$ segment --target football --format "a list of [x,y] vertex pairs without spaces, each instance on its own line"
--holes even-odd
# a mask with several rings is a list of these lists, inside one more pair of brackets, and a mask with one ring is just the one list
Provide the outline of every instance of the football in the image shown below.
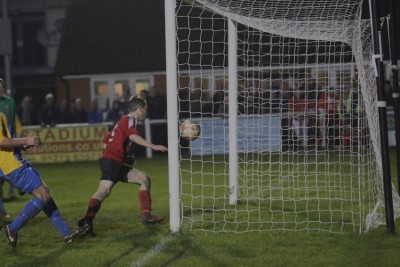
[[184,121],[183,121],[180,126],[180,136],[184,139],[190,141],[192,141],[198,138],[200,134],[201,130],[200,125],[196,122],[189,119],[188,119]]

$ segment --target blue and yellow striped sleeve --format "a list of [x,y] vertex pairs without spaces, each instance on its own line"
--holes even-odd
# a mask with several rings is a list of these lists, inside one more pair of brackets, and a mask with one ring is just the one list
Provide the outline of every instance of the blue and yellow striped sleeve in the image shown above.
[[[15,148],[4,148],[0,147],[0,176],[6,175],[10,173],[20,167],[22,164],[19,159],[15,156],[14,149]],[[6,116],[2,113],[0,111],[0,144],[4,139],[5,138],[12,138],[8,125]]]

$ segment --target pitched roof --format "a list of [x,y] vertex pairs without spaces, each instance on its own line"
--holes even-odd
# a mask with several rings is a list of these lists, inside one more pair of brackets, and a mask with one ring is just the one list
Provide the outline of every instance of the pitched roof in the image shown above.
[[159,0],[119,0],[115,1],[105,0],[71,0],[68,7],[57,61],[55,69],[55,73],[59,75],[72,75],[133,72],[165,71],[164,21],[164,2]]

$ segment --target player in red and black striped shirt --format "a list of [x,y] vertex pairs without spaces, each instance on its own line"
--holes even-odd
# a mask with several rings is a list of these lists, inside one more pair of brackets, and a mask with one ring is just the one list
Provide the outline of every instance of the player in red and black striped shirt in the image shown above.
[[129,114],[122,117],[116,124],[113,129],[103,140],[105,145],[100,160],[101,175],[98,189],[91,198],[89,204],[85,217],[78,222],[79,226],[88,223],[92,226],[93,219],[99,210],[103,201],[109,196],[114,185],[119,181],[128,183],[132,183],[140,185],[139,196],[139,200],[141,205],[142,215],[142,222],[145,224],[152,224],[162,222],[163,218],[151,215],[151,203],[150,186],[151,180],[145,173],[132,167],[134,160],[133,150],[135,144],[150,148],[156,151],[166,152],[167,148],[161,145],[154,145],[141,137],[136,127],[138,122],[146,117],[147,113],[147,105],[145,101],[139,98],[133,97],[129,102]]

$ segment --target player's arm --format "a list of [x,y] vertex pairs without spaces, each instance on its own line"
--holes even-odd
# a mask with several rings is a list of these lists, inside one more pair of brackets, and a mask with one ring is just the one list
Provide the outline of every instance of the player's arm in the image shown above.
[[149,142],[143,138],[139,135],[135,134],[131,134],[129,137],[129,139],[137,144],[142,146],[147,147],[153,150],[158,151],[166,152],[168,150],[165,146],[159,145],[155,145]]
[[30,135],[24,138],[10,138],[3,136],[0,139],[0,147],[7,148],[12,148],[25,146],[30,147],[36,147],[40,146],[41,142],[39,137],[32,135]]
[[111,136],[111,132],[107,133],[107,135],[103,138],[102,143],[103,141],[103,148],[106,148],[107,143]]

